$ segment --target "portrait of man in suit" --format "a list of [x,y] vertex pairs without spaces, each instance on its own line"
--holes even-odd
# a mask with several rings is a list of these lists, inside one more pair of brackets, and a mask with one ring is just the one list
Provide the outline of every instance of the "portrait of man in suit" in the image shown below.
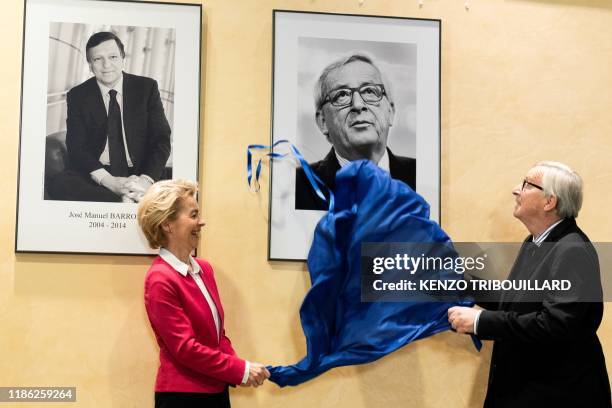
[[[318,129],[332,146],[326,156],[321,160],[309,164],[315,174],[333,191],[335,184],[335,174],[342,167],[352,161],[366,159],[371,161],[390,173],[393,178],[404,182],[412,188],[416,190],[416,159],[397,155],[388,148],[387,143],[390,128],[393,126],[396,110],[392,86],[373,57],[364,52],[354,52],[333,62],[323,69],[315,85],[315,119]],[[296,170],[295,210],[327,210],[327,204],[317,196],[301,167]]]
[[90,36],[85,48],[86,59],[93,76],[70,90],[67,94],[66,145],[69,166],[53,177],[47,186],[49,198],[55,200],[110,202],[137,202],[151,184],[164,177],[167,163],[171,150],[171,130],[164,111],[157,83],[154,79],[124,72],[125,50],[122,41],[113,32],[101,31]]

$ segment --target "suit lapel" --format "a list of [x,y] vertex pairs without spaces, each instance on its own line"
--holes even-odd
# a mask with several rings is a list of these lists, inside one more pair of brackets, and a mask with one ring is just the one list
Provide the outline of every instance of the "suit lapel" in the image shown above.
[[[532,246],[536,246],[531,242],[531,234],[523,243],[520,249],[516,259],[507,280],[516,280],[518,276],[528,263],[528,259],[532,250]],[[508,291],[501,291],[500,305],[500,309],[504,311],[504,306],[508,303],[514,298],[513,294]]]
[[87,96],[85,103],[88,107],[85,111],[90,111],[96,123],[100,125],[105,125],[107,121],[107,112],[104,103],[102,94],[94,76],[88,80],[87,87],[90,89],[86,92]]
[[[530,236],[526,242],[523,245],[510,274],[507,280],[514,281],[527,280],[534,279],[541,263],[551,249],[551,245],[542,245],[538,247],[537,245],[533,243]],[[503,291],[501,300],[502,308],[509,303],[519,301],[522,291]]]
[[123,96],[122,94],[123,104],[123,126],[125,133],[124,137],[128,146],[128,151],[133,151],[133,146],[131,146],[132,137],[132,128],[131,123],[129,119],[134,117],[133,112],[134,102],[135,93],[132,84],[131,78],[129,74],[123,73],[123,84],[122,88]]
[[[393,154],[389,148],[386,148],[389,160],[389,172],[392,177],[396,177],[402,173],[399,169],[399,164],[397,159],[394,154]],[[407,181],[406,184],[408,184]]]
[[[530,234],[525,240],[510,274],[507,280],[534,279],[539,266],[553,247],[552,243],[559,241],[560,238],[575,230],[581,232],[576,225],[574,219],[565,219],[552,230],[547,237],[539,247],[532,242],[532,237]],[[502,291],[501,303],[502,309],[504,305],[516,301],[520,294],[515,291]]]
[[341,167],[339,163],[335,154],[334,148],[331,149],[324,159],[321,161],[321,165],[318,170],[317,173],[324,183],[332,190],[335,188],[335,178],[336,174],[340,169]]

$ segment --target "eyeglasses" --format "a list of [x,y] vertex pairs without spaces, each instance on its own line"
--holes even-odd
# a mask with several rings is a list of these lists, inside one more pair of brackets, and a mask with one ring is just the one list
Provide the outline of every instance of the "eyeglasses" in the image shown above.
[[528,181],[527,179],[524,179],[522,184],[521,191],[523,191],[524,190],[526,185],[528,185],[543,191],[543,187]]
[[321,105],[322,106],[329,102],[336,107],[344,107],[350,105],[353,101],[353,95],[357,91],[364,102],[370,104],[380,101],[386,94],[383,84],[368,84],[357,88],[339,88],[329,92]]

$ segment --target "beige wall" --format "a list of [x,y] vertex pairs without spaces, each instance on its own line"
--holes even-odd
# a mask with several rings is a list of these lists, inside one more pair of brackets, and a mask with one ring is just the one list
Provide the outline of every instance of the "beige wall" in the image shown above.
[[[426,0],[420,9],[417,0],[368,0],[360,7],[358,0],[205,0],[205,42],[202,96],[201,182],[203,210],[208,224],[201,249],[214,265],[228,318],[227,330],[241,356],[271,364],[292,363],[302,356],[305,349],[298,316],[300,302],[309,285],[304,265],[266,261],[267,233],[267,188],[254,195],[245,188],[245,145],[269,141],[272,8],[433,18],[442,19],[442,224],[455,240],[519,240],[526,232],[511,216],[512,202],[510,191],[533,162],[543,159],[563,160],[579,170],[586,181],[586,202],[579,222],[595,241],[612,241],[612,221],[606,207],[612,200],[610,157],[612,150],[612,74],[612,2],[606,0],[554,1],[472,0],[469,12],[459,0]],[[23,5],[19,0],[4,3],[0,33],[4,39],[2,47],[0,117],[2,176],[0,180],[0,312],[0,386],[53,385],[78,387],[78,403],[68,407],[152,407],[152,394],[158,351],[142,305],[142,280],[150,259],[141,257],[14,254],[14,245]],[[364,366],[337,369],[297,388],[280,389],[271,384],[256,390],[238,388],[232,391],[233,406],[304,407],[478,407],[482,404],[490,355],[490,344],[478,355],[467,337],[445,333],[410,345],[380,361]],[[599,333],[612,366],[612,314],[609,308]]]

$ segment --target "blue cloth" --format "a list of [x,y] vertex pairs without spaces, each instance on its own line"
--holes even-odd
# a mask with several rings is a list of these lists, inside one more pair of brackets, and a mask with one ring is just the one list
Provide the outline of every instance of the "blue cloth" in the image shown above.
[[[448,329],[447,308],[457,305],[472,306],[469,301],[447,302],[361,302],[360,250],[362,242],[450,242],[449,238],[437,224],[429,219],[429,204],[406,184],[390,178],[389,174],[368,161],[356,161],[337,172],[335,193],[336,207],[321,219],[316,227],[307,262],[311,280],[311,288],[306,295],[300,310],[301,321],[307,344],[307,356],[294,365],[270,367],[270,380],[281,386],[296,385],[309,380],[334,367],[367,363],[378,359],[413,341]],[[453,272],[448,271],[449,278],[457,279]]]

